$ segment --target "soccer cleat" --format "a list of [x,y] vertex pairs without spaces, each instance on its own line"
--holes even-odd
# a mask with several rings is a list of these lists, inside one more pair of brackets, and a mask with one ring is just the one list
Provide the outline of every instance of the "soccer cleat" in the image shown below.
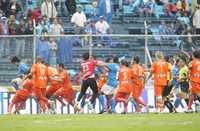
[[187,113],[191,113],[195,112],[191,109],[189,109],[183,112]]
[[94,107],[93,109],[93,105],[90,103],[88,103],[88,108],[90,112],[91,110],[92,115],[94,113],[96,113]]
[[107,112],[105,111],[100,111],[99,114],[103,114]]

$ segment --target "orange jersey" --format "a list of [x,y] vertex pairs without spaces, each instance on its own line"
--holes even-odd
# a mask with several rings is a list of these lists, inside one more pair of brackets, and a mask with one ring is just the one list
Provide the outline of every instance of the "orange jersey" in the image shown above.
[[189,65],[190,69],[190,80],[193,82],[200,83],[200,60],[196,59],[195,59],[191,61]]
[[31,69],[31,72],[33,76],[33,82],[35,87],[40,88],[46,88],[48,80],[48,67],[43,64],[39,63],[35,64],[34,63]]
[[143,87],[143,83],[145,76],[144,68],[140,65],[139,64],[135,64],[132,66],[133,80],[132,78],[133,82],[133,85],[136,86],[143,88],[141,87]]
[[106,82],[107,81],[107,77],[106,74],[100,74],[98,82],[98,87],[100,91],[101,89]]
[[158,60],[156,61],[152,64],[151,71],[153,74],[154,81],[154,85],[159,85],[166,86],[167,84],[169,74],[170,70],[169,64],[164,60]]
[[61,87],[67,88],[71,88],[71,83],[70,78],[66,70],[65,70],[61,72],[59,72],[59,76],[62,80],[62,82],[60,84]]
[[126,67],[120,67],[119,72],[118,81],[119,79],[119,85],[118,92],[130,93],[132,89],[131,90],[132,82],[132,70],[130,68]]
[[58,82],[59,81],[52,79],[58,77],[58,72],[56,68],[52,67],[48,67],[48,77],[51,78],[52,78],[50,81],[52,86],[53,85],[57,85],[60,83]]

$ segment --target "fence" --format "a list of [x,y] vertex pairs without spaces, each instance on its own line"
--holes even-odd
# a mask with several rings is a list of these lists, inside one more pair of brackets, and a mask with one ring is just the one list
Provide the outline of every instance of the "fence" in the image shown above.
[[[7,93],[10,91],[12,92],[12,87],[10,86],[10,82],[13,78],[17,77],[17,65],[10,64],[10,57],[17,56],[27,63],[30,67],[35,60],[37,56],[41,56],[45,62],[52,66],[56,65],[58,63],[64,63],[70,74],[72,81],[73,85],[77,84],[73,78],[76,74],[80,66],[81,57],[84,52],[91,52],[89,53],[97,58],[97,59],[105,61],[109,57],[114,55],[119,56],[120,59],[126,59],[131,62],[132,57],[137,55],[141,58],[141,62],[145,67],[149,67],[154,59],[154,55],[155,51],[163,51],[165,55],[170,56],[176,55],[180,54],[180,49],[184,49],[185,51],[190,52],[194,49],[198,49],[200,42],[200,36],[196,35],[157,35],[155,34],[149,36],[146,31],[146,35],[71,35],[49,36],[26,35],[24,36],[0,36],[0,58],[0,85],[1,83],[0,94],[0,113],[5,115],[7,108],[8,104],[13,96],[13,93]],[[152,93],[153,91],[152,83],[150,83],[144,92],[144,98],[148,97],[147,101],[150,105],[154,105],[154,98]],[[27,108],[24,113],[32,113],[34,114],[38,112],[37,105],[31,97],[26,104]],[[59,109],[59,104],[57,104],[56,108],[58,112],[62,113],[66,113],[73,112],[74,109],[65,107],[64,109]],[[129,112],[134,111],[130,105]],[[97,113],[99,109],[99,106],[97,106]]]

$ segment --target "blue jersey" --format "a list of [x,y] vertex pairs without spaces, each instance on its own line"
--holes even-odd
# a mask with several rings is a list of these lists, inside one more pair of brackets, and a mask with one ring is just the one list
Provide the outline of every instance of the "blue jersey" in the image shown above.
[[118,84],[118,80],[117,79],[118,77],[119,65],[115,63],[109,63],[108,65],[107,63],[108,70],[109,68],[108,73],[108,78],[106,84],[115,88],[116,88]]
[[177,66],[173,66],[171,70],[172,78],[173,78],[171,83],[173,83],[171,84],[177,88],[178,86],[178,80],[174,78],[176,77],[179,77],[179,68]]

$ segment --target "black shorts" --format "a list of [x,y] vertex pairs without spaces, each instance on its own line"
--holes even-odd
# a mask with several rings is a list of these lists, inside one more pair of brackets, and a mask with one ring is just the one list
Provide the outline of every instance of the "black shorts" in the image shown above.
[[182,92],[187,93],[189,92],[189,83],[187,82],[181,82],[180,81],[179,86]]
[[165,85],[162,95],[163,97],[167,97],[170,93],[173,87],[173,85],[171,84],[166,86]]
[[83,80],[82,82],[81,91],[82,92],[85,94],[85,93],[89,87],[90,87],[94,94],[97,94],[98,92],[98,87],[96,81],[96,79],[94,78],[88,78],[87,80]]

